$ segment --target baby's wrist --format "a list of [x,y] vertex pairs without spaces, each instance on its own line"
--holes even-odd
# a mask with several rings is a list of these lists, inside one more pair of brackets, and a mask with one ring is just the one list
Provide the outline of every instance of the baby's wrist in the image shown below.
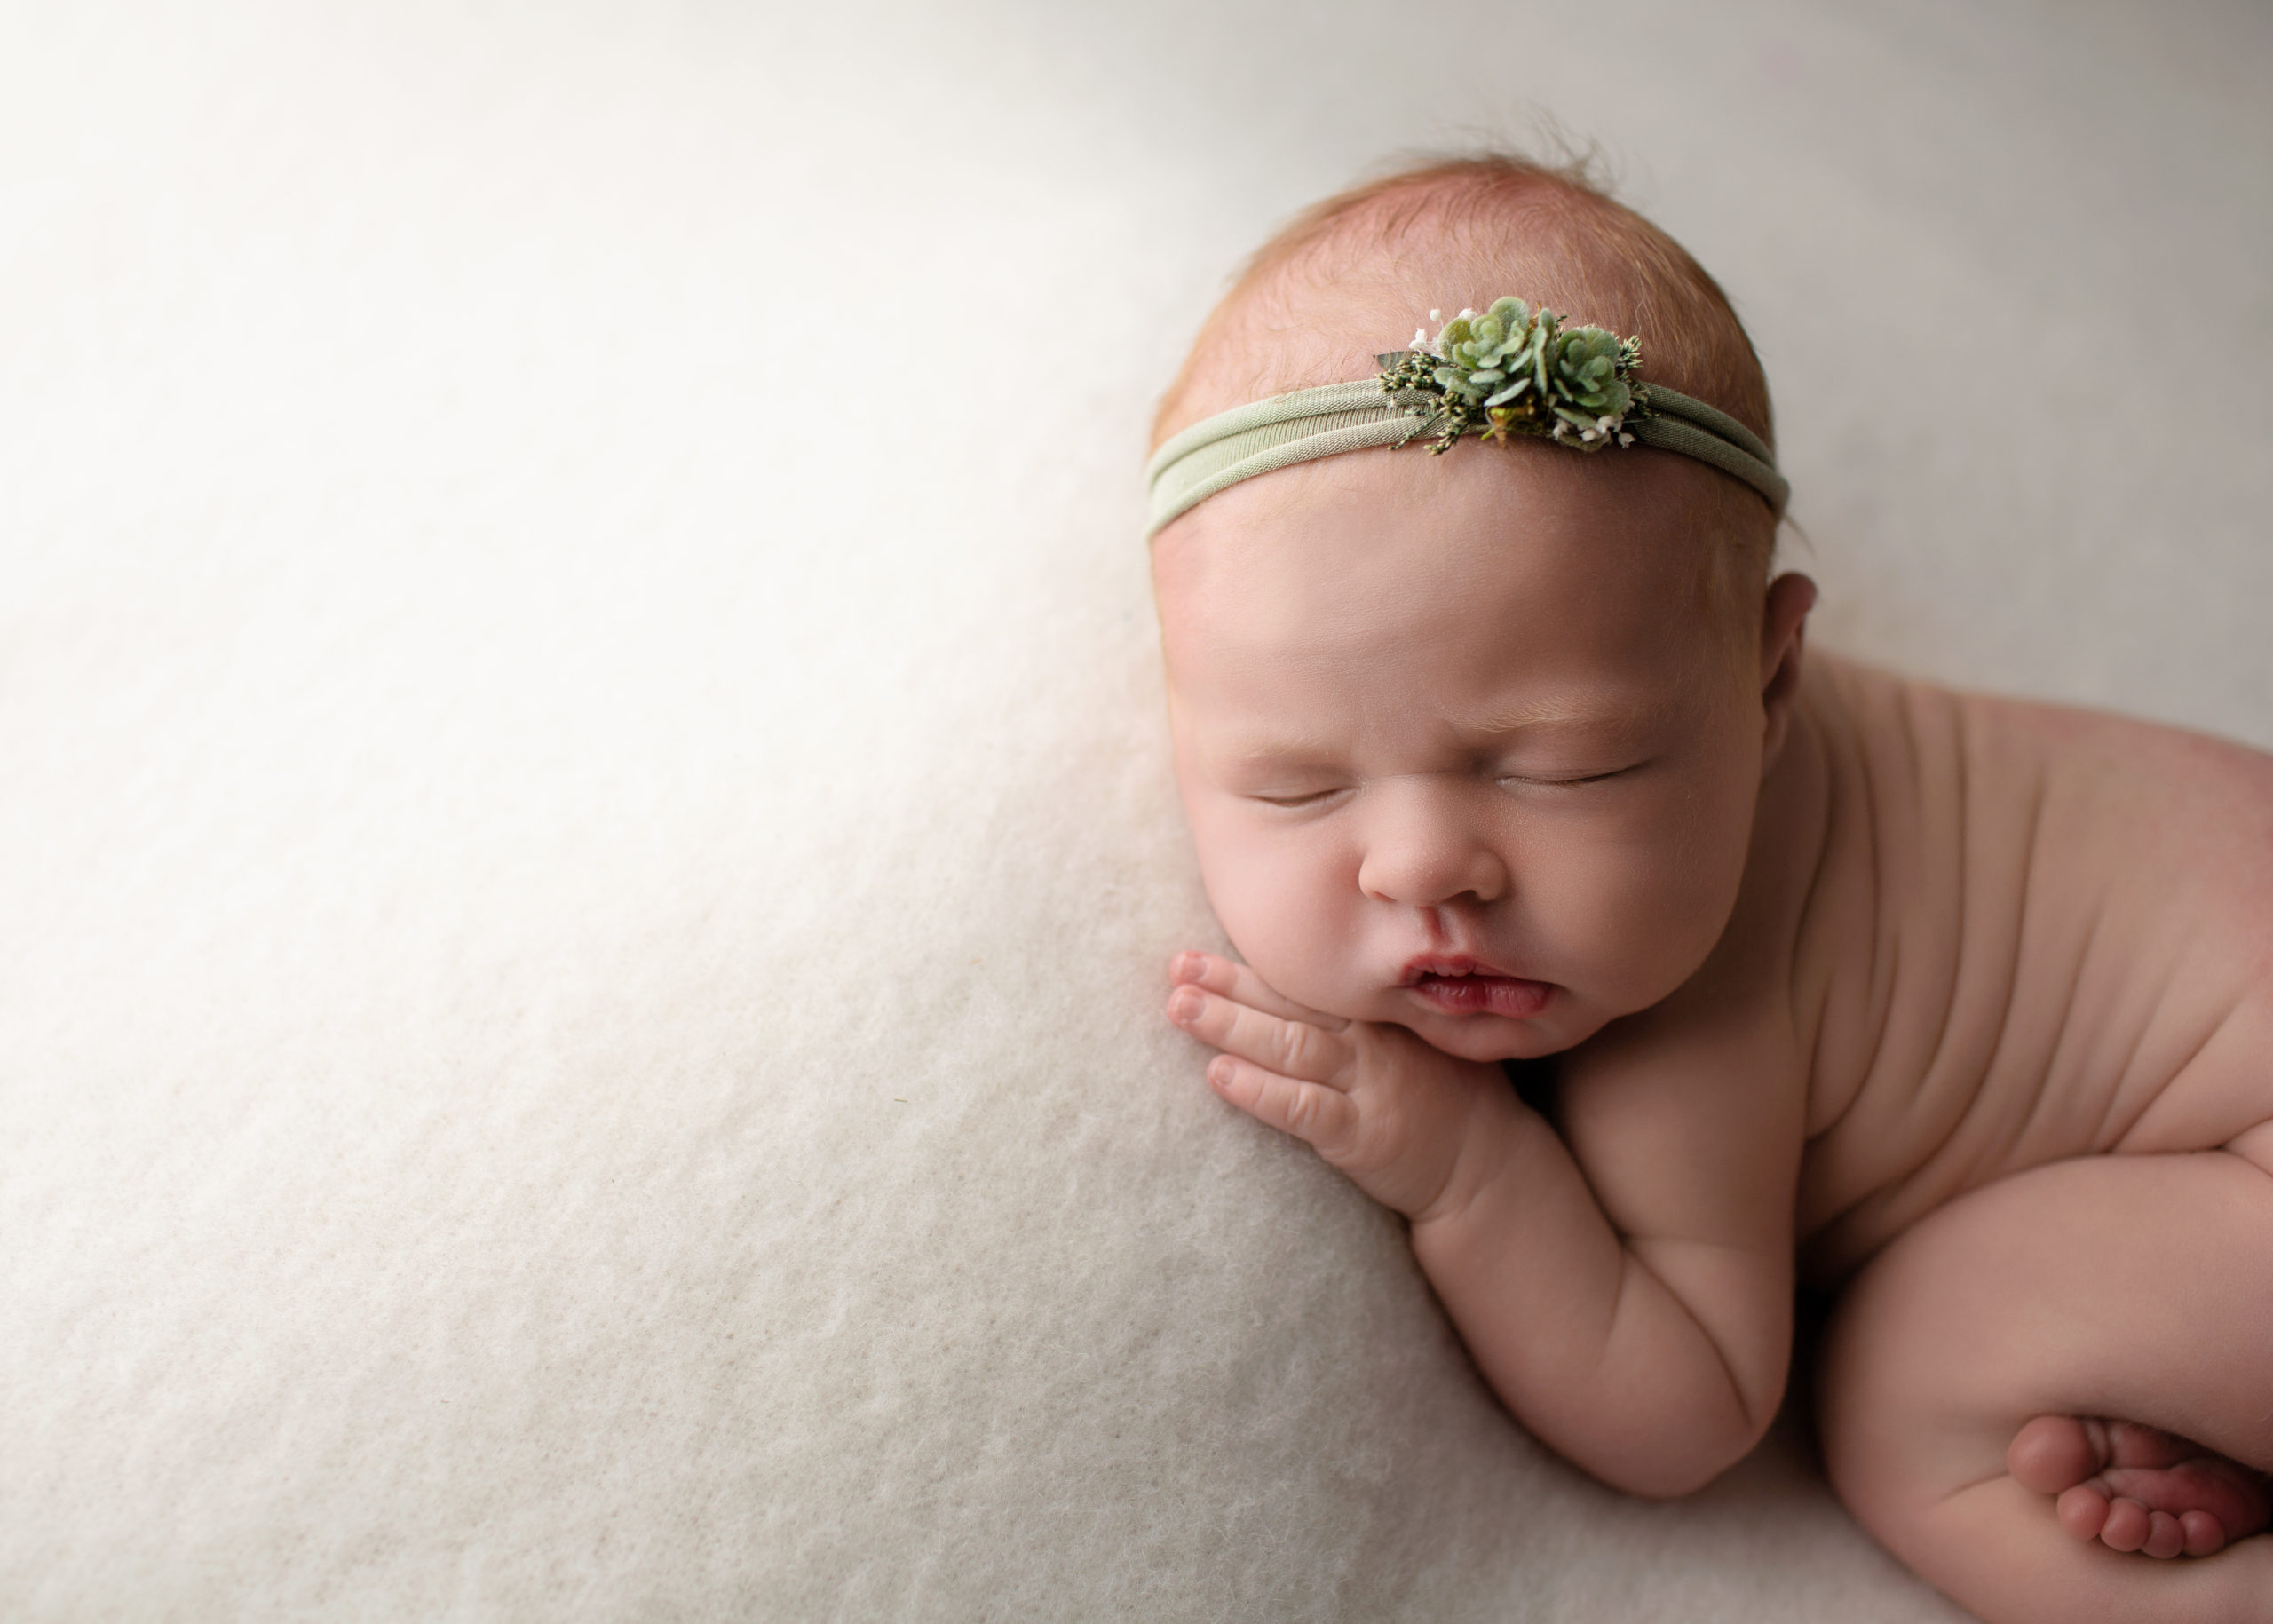
[[1522,1138],[1532,1129],[1552,1132],[1542,1119],[1508,1089],[1478,1097],[1464,1121],[1450,1171],[1433,1199],[1406,1216],[1417,1239],[1424,1231],[1447,1234],[1463,1226],[1464,1221],[1493,1204],[1489,1197],[1503,1185],[1519,1161]]

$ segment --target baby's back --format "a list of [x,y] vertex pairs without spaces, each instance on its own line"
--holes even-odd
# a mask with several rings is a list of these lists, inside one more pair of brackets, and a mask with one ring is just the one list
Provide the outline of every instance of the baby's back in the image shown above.
[[1801,1050],[1812,1056],[1798,1222],[1809,1274],[1836,1279],[1908,1224],[1953,1196],[2021,1168],[2087,1153],[2211,1148],[2273,1117],[2273,757],[2197,735],[2095,713],[1962,694],[1818,656],[1808,678],[1778,792],[1819,804],[1823,830],[1798,933],[1795,985]]

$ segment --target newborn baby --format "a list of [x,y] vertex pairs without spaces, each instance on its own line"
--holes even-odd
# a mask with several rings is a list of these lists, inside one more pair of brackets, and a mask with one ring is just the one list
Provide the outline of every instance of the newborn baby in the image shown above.
[[[1769,569],[1779,506],[1764,377],[1722,292],[1674,242],[1572,178],[1486,158],[1415,170],[1321,204],[1266,247],[1208,321],[1156,424],[1154,567],[1179,783],[1212,905],[1244,963],[1190,951],[1174,961],[1169,1018],[1217,1050],[1207,1075],[1224,1099],[1307,1144],[1409,1224],[1413,1250],[1488,1382],[1526,1428],[1605,1482],[1646,1496],[1705,1485],[1759,1440],[1785,1392],[1797,1278],[1840,1289],[1817,1384],[1822,1443],[1836,1491],[1884,1545],[1987,1620],[2273,1620],[2273,757],[2166,727],[1952,692],[1802,650],[1813,585]],[[1545,311],[1567,376],[1548,391],[1535,337]]]

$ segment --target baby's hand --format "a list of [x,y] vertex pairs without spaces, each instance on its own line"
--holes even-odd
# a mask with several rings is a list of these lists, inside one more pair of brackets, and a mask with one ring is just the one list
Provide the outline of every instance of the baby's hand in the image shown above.
[[1168,1018],[1222,1052],[1208,1066],[1208,1081],[1223,1097],[1266,1124],[1301,1138],[1377,1201],[1416,1220],[1427,1216],[1451,1188],[1461,1146],[1479,1113],[1514,1100],[1500,1067],[1447,1056],[1396,1026],[1350,1021],[1309,1010],[1278,995],[1246,966],[1199,952],[1184,952],[1172,961]]

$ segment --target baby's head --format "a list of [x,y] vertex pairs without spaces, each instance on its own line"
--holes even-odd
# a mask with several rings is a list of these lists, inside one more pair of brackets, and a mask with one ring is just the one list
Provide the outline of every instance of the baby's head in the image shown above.
[[[1738,899],[1761,782],[1780,744],[1811,587],[1802,578],[1767,579],[1776,516],[1759,491],[1701,460],[1638,444],[1592,453],[1520,437],[1502,443],[1359,449],[1279,468],[1211,494],[1161,529],[1152,545],[1179,781],[1212,902],[1240,954],[1281,994],[1326,1013],[1405,1025],[1443,1050],[1478,1059],[1551,1053],[1668,995],[1703,964]],[[1507,159],[1435,164],[1328,201],[1265,247],[1208,321],[1159,415],[1156,444],[1216,414],[1292,390],[1371,376],[1428,315],[1516,296],[1642,343],[1641,378],[1715,406],[1767,440],[1766,384],[1747,338],[1718,289],[1669,237],[1570,178]]]

